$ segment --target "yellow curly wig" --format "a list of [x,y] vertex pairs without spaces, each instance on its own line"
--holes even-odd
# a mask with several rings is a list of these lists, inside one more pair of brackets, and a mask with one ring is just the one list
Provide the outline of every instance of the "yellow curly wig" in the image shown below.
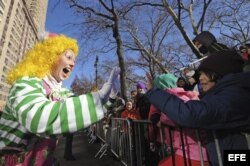
[[76,40],[65,36],[63,35],[59,35],[57,36],[51,37],[35,44],[35,46],[25,54],[24,59],[20,62],[11,70],[10,71],[7,76],[7,83],[12,84],[18,79],[25,76],[43,78],[47,75],[50,74],[53,66],[57,61],[62,53],[66,51],[67,49],[71,49],[77,56],[78,52],[78,45]]

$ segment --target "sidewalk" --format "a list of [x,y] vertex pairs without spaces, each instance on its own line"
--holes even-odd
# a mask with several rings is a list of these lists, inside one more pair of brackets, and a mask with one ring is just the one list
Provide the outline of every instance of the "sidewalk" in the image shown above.
[[60,162],[60,166],[124,166],[121,162],[116,159],[109,153],[105,155],[100,159],[94,157],[95,155],[98,151],[101,146],[101,144],[100,143],[96,143],[90,144],[88,138],[85,134],[86,133],[77,133],[74,135],[73,144],[73,154],[76,159],[75,161],[67,161],[63,158],[65,138],[63,137],[59,139],[59,142],[57,148],[55,152],[55,156]]

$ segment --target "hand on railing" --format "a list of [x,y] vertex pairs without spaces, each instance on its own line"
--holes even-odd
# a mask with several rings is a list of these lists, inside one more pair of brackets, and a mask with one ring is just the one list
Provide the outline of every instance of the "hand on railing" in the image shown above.
[[153,153],[156,149],[155,146],[155,143],[151,142],[150,143],[150,149]]

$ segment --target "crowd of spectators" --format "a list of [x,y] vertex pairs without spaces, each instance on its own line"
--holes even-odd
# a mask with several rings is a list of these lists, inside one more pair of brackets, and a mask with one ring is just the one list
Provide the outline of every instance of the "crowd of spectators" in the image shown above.
[[[154,78],[148,78],[147,82],[140,81],[136,85],[136,89],[131,91],[129,100],[125,102],[124,107],[119,117],[140,120],[151,120],[153,127],[153,131],[151,130],[151,135],[153,132],[156,141],[157,139],[157,130],[164,124],[181,127],[184,127],[184,133],[186,156],[189,164],[193,166],[200,165],[200,154],[198,154],[198,144],[193,128],[201,130],[203,141],[201,151],[203,158],[204,165],[218,165],[218,154],[215,146],[214,137],[219,137],[220,149],[223,159],[224,149],[244,149],[248,148],[246,138],[240,133],[234,130],[244,130],[248,128],[250,123],[246,108],[246,99],[250,98],[249,86],[246,84],[250,84],[249,79],[250,63],[249,59],[250,51],[250,44],[241,45],[238,49],[228,47],[224,44],[218,43],[214,35],[207,31],[204,31],[194,38],[193,42],[202,54],[204,58],[197,67],[199,68],[188,67],[184,69],[178,78],[173,75],[168,73],[159,75]],[[156,165],[172,165],[173,162],[179,166],[183,165],[183,152],[180,146],[180,130],[178,129],[173,134],[171,139],[174,149],[174,154],[175,158],[167,157],[163,160],[158,162]],[[170,137],[165,135],[170,131],[164,131],[165,137],[164,144],[170,144]],[[206,131],[209,129],[215,131],[227,129],[227,131],[211,133]],[[245,97],[244,101],[238,96],[242,90]],[[237,120],[231,114],[236,114],[240,112]],[[229,146],[230,140],[234,142]],[[222,108],[221,104],[227,104]],[[160,88],[166,92],[159,91]],[[246,78],[245,83],[242,77]],[[224,94],[223,92],[228,93],[228,95]],[[236,91],[238,95],[234,95]]]

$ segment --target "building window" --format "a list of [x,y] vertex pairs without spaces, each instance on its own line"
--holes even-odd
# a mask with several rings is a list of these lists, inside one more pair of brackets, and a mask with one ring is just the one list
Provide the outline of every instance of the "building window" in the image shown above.
[[3,69],[3,71],[6,75],[8,73],[8,69],[4,66]]
[[2,75],[1,80],[3,82],[7,81],[6,80],[6,79],[5,75]]

